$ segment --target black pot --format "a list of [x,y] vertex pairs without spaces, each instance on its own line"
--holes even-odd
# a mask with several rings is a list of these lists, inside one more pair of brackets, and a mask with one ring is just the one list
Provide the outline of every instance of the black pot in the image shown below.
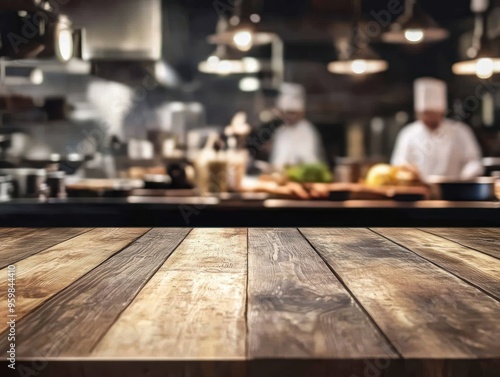
[[430,183],[439,199],[449,201],[492,201],[496,200],[495,191],[495,182],[494,178],[488,177],[481,177],[473,180],[457,181],[442,179],[432,179]]
[[171,185],[172,189],[190,189],[195,188],[188,173],[189,165],[182,163],[177,164],[173,164],[169,166],[167,170],[169,175],[171,179]]

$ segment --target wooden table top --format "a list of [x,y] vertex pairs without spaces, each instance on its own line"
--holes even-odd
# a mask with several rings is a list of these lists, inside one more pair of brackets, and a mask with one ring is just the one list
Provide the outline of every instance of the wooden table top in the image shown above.
[[[16,266],[16,351],[18,360],[78,361],[129,360],[169,363],[217,363],[233,365],[272,361],[282,366],[267,374],[273,376],[312,375],[311,371],[289,366],[308,361],[314,362],[314,376],[365,376],[368,360],[383,376],[500,376],[500,229],[242,229],[49,228],[43,229],[1,229],[0,258],[0,291],[7,292],[7,266]],[[163,374],[130,367],[126,369],[135,376],[186,376],[185,370]],[[230,367],[228,372],[190,372],[190,376],[248,375]],[[0,352],[8,349],[7,320],[0,322]],[[418,372],[408,370],[407,362],[419,360]],[[0,319],[9,318],[7,304],[1,304]],[[374,360],[384,360],[391,368],[375,364]],[[317,366],[336,363],[332,370]],[[266,376],[260,368],[256,375]]]

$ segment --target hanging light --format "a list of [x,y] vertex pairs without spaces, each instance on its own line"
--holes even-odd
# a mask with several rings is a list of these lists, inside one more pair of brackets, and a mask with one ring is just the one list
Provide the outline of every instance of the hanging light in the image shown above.
[[[388,62],[380,58],[368,45],[357,49],[355,42],[358,38],[358,31],[362,28],[354,27],[352,37],[347,48],[351,53],[347,56],[339,60],[329,63],[328,69],[331,73],[349,75],[359,75],[372,74],[382,72],[388,69]],[[359,0],[357,2],[357,15],[355,24],[361,23],[361,4]]]
[[261,83],[259,79],[255,77],[245,77],[240,80],[239,85],[239,89],[244,92],[253,92],[258,91],[261,87]]
[[440,27],[433,18],[424,12],[416,0],[406,0],[405,13],[389,26],[389,30],[382,35],[382,40],[387,43],[404,44],[416,44],[438,42],[446,39],[450,36],[448,30]]
[[36,68],[32,70],[29,77],[30,78],[30,82],[35,85],[39,85],[43,84],[45,77],[43,70],[39,68]]
[[487,33],[488,28],[487,25],[487,12],[489,5],[488,0],[477,0],[472,2],[472,10],[476,12],[476,25],[473,46],[469,51],[471,59],[454,64],[452,68],[453,72],[457,75],[475,75],[482,79],[487,79],[491,77],[496,73],[500,73],[500,58],[498,50],[492,40],[488,38]]
[[241,51],[249,51],[253,45],[253,34],[251,31],[247,30],[241,30],[234,34],[233,39],[233,41],[236,47]]
[[367,46],[361,51],[354,53],[349,59],[330,62],[327,69],[332,73],[350,75],[359,75],[372,74],[382,72],[388,70],[388,65],[387,61],[383,60],[379,57],[376,54],[372,49]]
[[201,62],[198,67],[199,71],[204,73],[221,75],[222,76],[234,74],[245,74],[256,73],[261,70],[261,63],[257,59],[250,57],[244,57],[242,58],[230,53],[225,45],[219,45],[213,54],[208,57],[206,61]]
[[233,15],[227,21],[225,17],[220,17],[216,33],[207,38],[208,42],[212,44],[223,44],[231,46],[241,51],[246,52],[250,50],[253,46],[260,45],[264,45],[272,43],[274,37],[273,33],[271,33],[259,30],[258,25],[261,20],[261,16],[250,9],[251,1],[240,0],[235,7]]
[[[280,37],[274,33],[259,31],[255,25],[261,21],[260,15],[256,13],[244,12],[243,4],[249,4],[240,0],[234,11],[234,15],[229,20],[225,17],[220,17],[217,24],[216,33],[208,37],[207,41],[211,44],[217,45],[216,52],[210,56],[207,60],[199,64],[199,70],[206,73],[215,73],[220,75],[254,73],[264,70],[271,69],[273,75],[272,82],[272,86],[276,88],[280,87],[284,80],[284,44]],[[267,64],[263,64],[258,60],[251,57],[243,57],[254,45],[266,45],[271,44],[271,53],[270,68]],[[239,52],[241,56],[237,57],[233,56]]]

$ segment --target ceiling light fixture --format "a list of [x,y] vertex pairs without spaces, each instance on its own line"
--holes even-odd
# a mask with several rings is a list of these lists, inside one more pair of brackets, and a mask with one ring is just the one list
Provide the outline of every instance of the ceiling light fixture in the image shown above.
[[245,77],[240,80],[239,85],[240,90],[246,92],[253,92],[258,91],[261,87],[261,83],[259,79],[255,77]]
[[261,20],[261,16],[250,9],[252,5],[250,1],[239,0],[234,7],[233,13],[228,22],[225,17],[220,17],[216,33],[207,38],[208,42],[212,44],[224,44],[229,45],[241,51],[246,52],[250,50],[253,46],[271,44],[274,37],[272,33],[261,30],[258,26]]
[[404,14],[397,19],[394,23],[389,26],[389,30],[382,35],[382,40],[387,43],[402,44],[415,44],[439,42],[448,38],[449,34],[448,30],[440,27],[434,19],[424,12],[416,0],[406,0]]
[[387,70],[389,65],[388,65],[387,61],[383,60],[375,55],[368,56],[367,54],[359,54],[353,59],[345,60],[341,60],[332,62],[328,65],[328,69],[331,73],[349,75],[362,75],[379,73]]
[[35,68],[30,74],[30,79],[31,83],[35,85],[39,85],[43,84],[44,80],[44,72],[39,68]]
[[476,14],[476,24],[472,47],[469,51],[472,59],[455,63],[452,68],[455,75],[475,75],[482,79],[486,79],[490,78],[496,73],[500,73],[500,57],[498,49],[491,39],[488,38],[488,28],[487,24],[488,18],[489,0],[476,0],[472,2],[472,9]]
[[256,73],[261,70],[261,64],[257,59],[250,57],[242,57],[236,56],[229,51],[225,45],[218,45],[214,53],[209,56],[206,61],[201,62],[198,67],[200,72],[211,74],[215,74],[223,76],[234,74],[245,74]]
[[239,52],[244,54],[251,50],[253,46],[271,44],[271,53],[270,68],[272,72],[272,88],[279,88],[284,81],[285,62],[284,61],[284,44],[282,39],[275,33],[261,31],[257,29],[256,25],[261,21],[261,17],[258,13],[252,12],[242,5],[250,3],[240,0],[234,10],[234,14],[228,19],[222,16],[219,18],[215,34],[211,35],[207,38],[208,43],[218,45],[216,52],[209,57],[205,62],[200,63],[199,70],[206,73],[213,73],[225,75],[247,73],[255,73],[263,70],[262,64],[256,59],[248,57],[228,58],[229,55],[234,55],[234,51]]
[[350,42],[346,45],[345,51],[341,51],[341,55],[345,55],[341,59],[329,63],[328,68],[330,72],[335,74],[352,75],[357,76],[382,72],[388,69],[388,62],[382,59],[368,46],[358,47],[355,42],[359,40],[358,32],[361,28],[356,26],[361,23],[361,2],[358,0],[356,3],[356,13],[353,31]]

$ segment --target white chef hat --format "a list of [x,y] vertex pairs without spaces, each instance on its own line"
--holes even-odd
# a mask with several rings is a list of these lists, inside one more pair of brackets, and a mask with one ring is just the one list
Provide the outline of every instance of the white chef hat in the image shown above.
[[277,100],[277,106],[280,110],[284,111],[288,111],[297,112],[305,111],[305,89],[302,85],[290,83],[284,83],[281,87],[280,94]]
[[415,110],[416,112],[431,111],[439,111],[446,112],[448,107],[447,94],[447,84],[443,81],[437,79],[425,77],[417,79],[414,84]]

